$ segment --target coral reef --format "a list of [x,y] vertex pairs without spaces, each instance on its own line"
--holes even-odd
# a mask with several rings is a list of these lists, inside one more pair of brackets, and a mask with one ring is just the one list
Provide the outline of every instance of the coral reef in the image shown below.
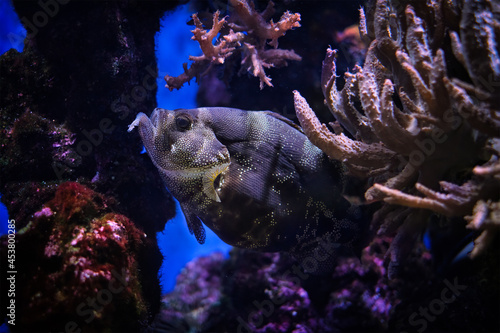
[[[194,24],[200,40],[217,30],[220,37],[205,40],[203,56],[194,59],[201,82],[218,91],[199,99],[200,106],[217,99],[240,109],[270,109],[293,118],[290,90],[297,89],[310,103],[295,93],[298,116],[310,139],[332,157],[343,161],[354,182],[377,210],[373,221],[374,239],[358,258],[341,258],[333,273],[318,277],[303,272],[288,255],[233,250],[228,260],[217,254],[191,262],[181,274],[174,292],[163,297],[161,304],[157,274],[161,259],[154,235],[174,213],[174,206],[148,156],[137,154],[141,149],[139,136],[125,133],[136,112],[150,113],[156,104],[154,36],[164,11],[176,6],[178,1],[118,2],[61,2],[42,27],[28,21],[41,11],[40,2],[13,0],[14,6],[28,29],[24,52],[10,51],[0,57],[0,174],[0,193],[17,228],[16,259],[23,269],[18,271],[16,302],[19,326],[11,327],[12,331],[114,331],[223,332],[438,331],[499,331],[499,253],[490,249],[498,246],[499,206],[498,6],[494,1],[388,0],[372,1],[362,13],[358,36],[352,17],[361,1],[343,2],[338,10],[322,1],[276,1],[276,11],[300,13],[303,27],[279,39],[279,48],[299,52],[303,61],[289,61],[287,72],[266,67],[265,53],[274,58],[273,36],[247,29],[251,26],[272,27],[270,9],[258,14],[249,1],[234,1],[215,18],[200,11]],[[256,74],[263,86],[270,75],[275,88],[259,90],[254,81],[231,75],[235,67]],[[476,239],[471,258],[456,255],[465,244],[442,237],[446,230],[464,240]],[[430,250],[417,240],[426,228],[432,236]],[[328,50],[320,79],[317,67],[328,44],[342,51]],[[0,237],[0,258],[5,262],[7,239]],[[358,63],[345,77],[345,84],[336,76]],[[255,1],[255,8],[265,8],[267,0]],[[3,316],[6,308],[6,297],[0,297]],[[198,6],[223,2],[216,1],[198,1]],[[335,117],[330,129],[315,117],[326,123]],[[365,64],[360,63],[367,44]]]
[[[26,27],[27,35],[23,53],[11,50],[0,57],[1,87],[0,112],[0,194],[18,230],[39,219],[33,216],[53,197],[58,186],[67,181],[75,181],[86,186],[114,203],[113,211],[121,217],[111,216],[93,225],[94,231],[105,226],[107,220],[125,225],[130,220],[147,235],[137,253],[137,264],[141,273],[133,276],[140,285],[140,297],[148,312],[147,316],[125,315],[120,330],[133,329],[147,322],[159,308],[161,293],[157,273],[163,259],[156,243],[156,232],[163,230],[165,222],[175,214],[175,205],[164,188],[151,162],[139,153],[142,147],[138,136],[127,134],[126,126],[138,111],[148,112],[155,107],[156,75],[154,37],[160,26],[159,22],[165,11],[176,7],[178,1],[138,3],[88,1],[52,2],[53,6],[30,1],[13,1],[14,8]],[[95,297],[95,292],[83,284],[72,283],[73,293]],[[35,326],[37,313],[25,311],[23,320]],[[37,237],[31,243],[22,241],[27,250],[41,246]],[[105,309],[111,313],[120,313],[119,303]],[[51,302],[57,293],[47,293],[41,302]],[[109,256],[110,265],[121,267],[114,256]],[[75,309],[52,308],[54,321],[58,311]],[[46,22],[31,20],[46,15]],[[32,262],[31,258],[26,256],[22,264]],[[61,277],[59,288],[66,288]],[[96,259],[87,265],[97,264]]]
[[[141,285],[142,299],[148,310],[148,317],[140,323],[146,325],[160,305],[160,290],[157,275],[162,259],[157,247],[155,234],[174,213],[174,205],[147,156],[138,154],[142,145],[136,135],[126,133],[126,126],[137,112],[150,112],[156,105],[154,36],[159,28],[159,20],[165,11],[176,6],[176,1],[129,2],[73,1],[65,3],[59,1],[43,26],[36,26],[31,19],[43,15],[44,10],[38,2],[12,1],[28,32],[23,53],[11,50],[0,57],[0,88],[2,95],[0,103],[0,189],[2,200],[19,230],[36,220],[34,214],[40,211],[54,196],[58,186],[66,181],[75,181],[86,186],[112,203],[112,211],[125,216],[147,235],[138,254],[137,263],[141,274],[136,276]],[[289,76],[275,75],[272,68],[265,70],[273,76],[274,92],[265,89],[260,91],[255,82],[234,76],[228,103],[237,103],[245,109],[259,109],[288,104],[288,116],[292,115],[291,101],[287,101],[283,83],[292,79],[307,88],[314,77],[297,77],[297,62],[289,62]],[[317,20],[316,13],[324,2],[316,1],[305,7],[298,3],[276,2],[277,12],[284,13],[288,5],[307,12],[314,22],[321,22],[328,26],[344,27],[354,23],[357,4],[353,2],[350,15],[336,11],[326,12]],[[310,44],[306,63],[300,62],[307,70],[317,63],[316,43],[308,37],[320,34],[325,41],[328,31],[318,31],[313,27],[303,32],[299,29],[279,40],[281,49],[292,49],[296,43],[295,32],[303,34],[299,39]],[[31,243],[23,241],[24,251],[45,246],[47,241],[36,238]],[[128,322],[130,329],[137,327],[136,316],[121,316],[124,327]],[[225,60],[225,65],[239,63],[241,58],[230,57]],[[235,98],[241,88],[249,98]],[[257,3],[256,8],[265,8],[267,1]],[[260,101],[269,106],[255,107]],[[275,50],[264,44],[264,50]],[[242,22],[228,22],[243,26]],[[79,286],[74,284],[75,294]],[[30,320],[30,312],[24,318]],[[205,23],[201,13],[200,20]]]
[[440,215],[443,222],[453,223],[455,228],[464,228],[465,222],[452,221],[447,217],[464,217],[469,221],[468,228],[483,230],[481,236],[475,240],[474,257],[493,240],[499,229],[498,208],[500,181],[498,170],[500,123],[497,104],[498,56],[499,50],[497,45],[499,20],[490,1],[465,1],[463,6],[453,2],[437,1],[426,2],[378,0],[367,14],[361,9],[360,31],[364,39],[370,42],[363,68],[357,65],[352,72],[345,73],[345,86],[339,91],[336,86],[335,50],[329,49],[323,64],[321,84],[326,103],[336,120],[332,125],[333,132],[318,120],[304,98],[296,90],[294,99],[298,119],[309,139],[332,158],[342,160],[351,174],[360,177],[369,177],[374,184],[366,190],[365,197],[368,202],[385,201],[376,214],[373,222],[379,233],[397,233],[390,250],[391,274],[399,261],[410,252],[415,241],[427,226],[432,211]]
[[[404,269],[397,279],[388,279],[384,261],[384,257],[393,239],[386,237],[377,237],[370,246],[364,249],[360,260],[356,258],[342,258],[332,274],[320,277],[304,273],[287,255],[276,253],[259,253],[234,248],[226,260],[219,254],[197,259],[187,265],[177,279],[177,284],[173,292],[164,296],[162,302],[162,309],[148,331],[153,332],[368,332],[391,332],[427,330],[432,332],[453,331],[494,331],[498,329],[496,317],[498,310],[498,270],[491,265],[499,258],[480,258],[474,265],[446,276],[437,275],[432,267],[430,254],[421,246],[408,257]],[[448,300],[445,309],[433,307],[443,294],[443,289]],[[477,285],[478,276],[491,278],[483,285]],[[470,308],[466,304],[481,304],[481,306]]]
[[[260,13],[256,11],[254,3],[247,0],[228,0],[231,7],[230,14],[227,18],[219,19],[220,12],[216,11],[213,15],[211,27],[208,31],[204,29],[202,23],[195,13],[192,17],[195,27],[192,39],[199,43],[203,54],[199,56],[190,56],[189,60],[194,62],[189,66],[184,62],[184,73],[176,77],[165,75],[166,87],[171,90],[179,89],[193,78],[208,73],[214,65],[223,64],[230,57],[237,53],[241,54],[241,73],[245,69],[260,80],[260,90],[266,85],[272,86],[270,77],[266,75],[265,68],[286,66],[289,60],[298,61],[302,58],[292,50],[278,49],[278,38],[284,36],[287,31],[300,26],[300,14],[296,13],[285,12],[276,24],[271,20],[267,22],[274,14],[274,4],[271,0],[264,11]],[[267,48],[268,44],[273,48]]]
[[[295,92],[297,116],[305,132],[313,142],[331,157],[343,161],[351,176],[365,179],[363,193],[376,211],[373,222],[374,238],[370,246],[364,250],[359,261],[355,258],[342,258],[333,273],[322,277],[309,276],[283,254],[263,254],[234,249],[227,261],[217,254],[191,263],[180,276],[175,291],[163,297],[163,306],[150,331],[251,332],[411,331],[498,331],[499,290],[497,281],[500,273],[498,251],[484,251],[485,241],[494,237],[499,185],[497,176],[498,145],[495,124],[498,115],[491,100],[493,96],[478,100],[478,88],[464,61],[459,59],[466,35],[476,33],[479,39],[498,30],[488,1],[458,3],[443,1],[378,1],[361,13],[360,36],[369,47],[364,65],[346,73],[343,88],[337,89],[336,52],[328,49],[320,82],[327,105],[336,120],[329,128],[320,122],[304,98]],[[446,227],[462,241],[467,221],[485,231],[477,238],[473,254],[482,252],[473,259],[456,254],[464,247],[453,237],[450,242],[445,236]],[[437,232],[429,250],[417,241],[426,228]],[[465,17],[487,23],[469,31]],[[496,44],[484,42],[496,53]],[[454,37],[452,31],[468,30]],[[449,195],[437,192],[440,185]],[[459,104],[468,97],[473,103]],[[320,104],[313,99],[314,110]],[[468,107],[467,116],[460,112]],[[471,53],[475,43],[470,41]]]
[[[227,261],[219,254],[214,254],[209,257],[200,258],[188,264],[178,278],[175,290],[163,298],[162,310],[151,327],[151,331],[158,332],[168,330],[178,332],[184,331],[215,332],[322,332],[338,330],[380,330],[387,327],[387,323],[393,307],[398,303],[396,293],[388,287],[388,282],[384,274],[383,262],[381,252],[384,247],[383,242],[365,251],[366,266],[353,258],[343,260],[332,275],[325,280],[305,273],[287,255],[276,253],[255,253],[247,250],[235,249],[231,252],[231,256]],[[317,305],[318,298],[323,298]]]
[[[88,188],[74,182],[65,182],[58,186],[53,198],[34,214],[32,219],[26,227],[17,233],[16,246],[16,261],[19,267],[16,279],[16,325],[10,328],[14,331],[60,331],[82,329],[89,331],[101,331],[106,329],[114,331],[134,331],[140,329],[140,322],[147,318],[147,308],[142,296],[137,259],[140,251],[144,246],[145,234],[134,226],[128,218],[111,210],[112,202]],[[1,251],[2,260],[6,258],[7,237],[3,235]],[[6,278],[6,271],[2,269],[2,279]],[[119,319],[124,315],[130,318],[126,321]]]

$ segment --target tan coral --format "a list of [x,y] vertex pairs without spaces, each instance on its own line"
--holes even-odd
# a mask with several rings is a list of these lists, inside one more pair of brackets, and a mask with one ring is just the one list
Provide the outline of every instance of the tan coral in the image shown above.
[[[489,230],[500,228],[496,221],[500,192],[499,142],[500,130],[499,100],[500,90],[500,52],[495,42],[500,35],[500,24],[491,0],[467,1],[462,9],[451,2],[436,0],[418,4],[410,1],[377,0],[374,11],[367,13],[360,11],[360,35],[370,44],[363,67],[356,67],[352,73],[346,73],[344,89],[337,91],[336,84],[335,51],[328,49],[323,65],[321,84],[327,105],[337,121],[335,134],[318,120],[303,97],[294,91],[296,113],[306,135],[331,158],[342,160],[352,175],[371,177],[376,183],[365,192],[367,202],[384,201],[385,205],[375,214],[374,222],[382,230],[398,233],[388,255],[394,265],[408,252],[407,244],[413,243],[425,226],[430,210],[445,217],[458,216],[471,220],[469,227],[484,231],[476,241],[473,256],[483,251],[495,233]],[[449,57],[455,57],[469,73],[473,83],[465,82],[449,76],[446,66]],[[460,33],[450,32],[451,47],[445,47],[445,18],[452,19],[461,14]],[[395,12],[396,8],[404,9],[404,17]],[[445,53],[452,48],[453,52]]]
[[500,231],[500,202],[496,202],[480,200],[476,203],[471,216],[466,216],[465,218],[469,223],[466,227],[470,229],[481,230],[481,234],[475,239],[475,246],[471,254],[473,258],[477,256],[488,248]]
[[330,157],[344,162],[352,174],[360,176],[364,176],[368,175],[373,176],[379,173],[387,171],[393,162],[395,154],[379,143],[369,144],[360,141],[352,140],[343,134],[337,135],[331,132],[325,124],[321,124],[308,104],[298,91],[294,91],[294,104],[297,112],[297,116],[303,130],[310,140],[314,144],[324,151]]

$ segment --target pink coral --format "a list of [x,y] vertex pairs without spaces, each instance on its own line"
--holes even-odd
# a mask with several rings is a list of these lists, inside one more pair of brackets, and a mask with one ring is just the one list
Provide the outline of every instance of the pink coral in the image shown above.
[[240,45],[240,41],[242,40],[244,35],[241,33],[235,33],[232,31],[217,43],[217,45],[213,45],[213,39],[216,38],[221,29],[226,22],[224,18],[219,21],[219,10],[213,16],[213,21],[212,28],[208,31],[204,30],[201,22],[195,13],[192,17],[196,27],[193,31],[193,35],[192,40],[197,40],[204,55],[198,56],[190,56],[188,60],[197,61],[209,60],[212,63],[223,64],[225,58],[231,55],[235,48],[235,47]]
[[[89,188],[73,181],[60,184],[54,196],[39,212],[35,213],[31,222],[23,233],[17,235],[18,251],[15,255],[22,266],[23,274],[18,275],[18,288],[16,292],[20,295],[16,311],[24,320],[19,324],[23,331],[32,331],[36,330],[55,331],[64,330],[66,323],[72,321],[83,330],[92,331],[101,331],[107,329],[120,331],[131,328],[126,326],[133,322],[135,326],[133,330],[138,329],[140,320],[145,320],[147,310],[139,280],[138,256],[146,237],[127,217],[109,211],[107,204],[109,200]],[[126,325],[112,319],[122,313],[128,313],[131,319]]]
[[[202,55],[188,57],[193,62],[190,67],[183,63],[184,73],[176,77],[165,75],[166,87],[171,90],[181,88],[183,84],[200,75],[206,74],[213,66],[222,64],[235,53],[240,53],[242,58],[241,65],[242,70],[246,70],[254,76],[260,78],[260,89],[265,85],[272,86],[270,77],[266,75],[265,68],[286,66],[288,60],[298,61],[302,58],[292,50],[278,49],[278,38],[284,36],[287,31],[300,26],[300,14],[296,13],[285,12],[276,24],[271,20],[267,22],[274,12],[274,5],[271,1],[261,14],[256,11],[253,3],[246,0],[229,0],[229,4],[234,8],[229,17],[219,19],[219,10],[213,14],[212,27],[208,31],[204,28],[196,13],[192,16],[195,27],[192,39],[198,42],[202,51]],[[274,48],[267,49],[267,44]]]

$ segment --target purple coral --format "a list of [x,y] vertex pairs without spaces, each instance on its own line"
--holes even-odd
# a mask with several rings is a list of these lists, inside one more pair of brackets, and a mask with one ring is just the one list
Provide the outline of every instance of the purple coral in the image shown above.
[[359,331],[387,328],[389,320],[394,313],[394,308],[399,302],[396,290],[398,283],[392,283],[387,279],[383,265],[383,256],[388,243],[381,239],[364,251],[362,261],[351,258],[342,259],[332,275],[325,277],[316,277],[302,272],[299,265],[286,255],[277,253],[260,253],[236,249],[232,251],[230,258],[225,261],[220,253],[197,259],[186,266],[178,278],[175,290],[163,298],[163,309],[156,319],[153,327],[158,330],[168,327],[186,331],[217,332],[327,332],[341,329]]
[[[303,272],[298,265],[285,254],[253,252],[249,250],[234,249],[227,260],[219,254],[197,259],[187,265],[178,278],[175,290],[164,296],[162,309],[151,328],[154,332],[187,332],[339,332],[412,331],[421,327],[413,322],[420,310],[426,308],[442,295],[443,289],[451,282],[460,284],[460,293],[437,320],[426,322],[428,331],[493,330],[496,322],[497,299],[498,289],[492,294],[493,282],[483,288],[474,283],[478,276],[473,270],[454,278],[436,275],[431,266],[431,256],[420,247],[407,258],[406,265],[397,279],[388,278],[384,258],[392,241],[390,237],[376,237],[370,245],[362,251],[361,258],[342,258],[330,276],[314,276]],[[467,307],[482,299],[488,308]],[[485,274],[490,277],[495,270],[491,267]],[[483,320],[479,323],[475,320],[479,317]]]
[[200,258],[188,264],[178,278],[174,291],[163,298],[163,309],[154,323],[154,328],[172,327],[202,331],[286,332],[296,331],[312,332],[306,320],[310,312],[310,302],[307,293],[296,279],[292,280],[292,273],[286,271],[288,265],[293,262],[277,254],[266,254],[235,250],[229,261],[225,261],[221,254],[214,254],[205,258]]

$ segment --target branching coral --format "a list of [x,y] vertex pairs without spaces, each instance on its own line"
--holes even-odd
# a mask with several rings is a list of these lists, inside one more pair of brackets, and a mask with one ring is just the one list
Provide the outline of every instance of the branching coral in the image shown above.
[[[166,87],[171,90],[181,88],[184,83],[188,82],[193,78],[206,73],[215,65],[223,64],[227,58],[236,53],[240,53],[242,58],[240,72],[246,70],[260,79],[260,89],[265,85],[272,86],[270,77],[266,75],[265,68],[286,66],[288,60],[298,61],[302,58],[292,50],[278,49],[278,38],[284,36],[287,31],[300,26],[300,14],[296,13],[285,12],[276,24],[272,20],[268,21],[274,13],[274,5],[271,0],[266,8],[261,14],[256,11],[253,3],[246,0],[230,0],[229,3],[232,7],[230,17],[219,19],[219,10],[213,14],[212,28],[206,31],[196,13],[192,16],[195,26],[192,39],[198,42],[203,53],[201,56],[190,56],[189,60],[194,61],[188,69],[187,63],[183,63],[184,73],[176,77],[165,75]],[[267,45],[273,46],[271,50]]]
[[[339,91],[336,87],[335,51],[329,49],[323,64],[321,84],[327,105],[337,121],[334,125],[335,133],[319,122],[305,100],[298,92],[294,92],[297,116],[307,136],[331,158],[342,160],[351,174],[370,178],[376,183],[364,193],[368,202],[382,201],[386,203],[375,215],[375,222],[383,222],[378,232],[399,230],[389,252],[394,264],[409,251],[416,237],[425,226],[431,211],[446,216],[461,216],[470,221],[468,228],[485,230],[477,240],[473,255],[480,253],[499,228],[500,171],[499,162],[500,111],[498,104],[500,73],[499,49],[497,42],[500,37],[500,21],[490,0],[466,1],[462,8],[452,2],[436,0],[426,2],[377,0],[373,12],[366,16],[362,8],[360,29],[364,39],[371,40],[364,65],[345,75],[345,86]],[[443,23],[461,15],[460,27]],[[396,13],[398,9],[404,10],[404,15]],[[460,79],[448,73],[459,73]],[[449,31],[444,30],[445,25],[451,27]]]
[[201,22],[195,13],[192,17],[196,27],[193,31],[194,36],[191,38],[199,42],[203,55],[201,56],[190,56],[189,59],[195,61],[201,61],[208,60],[212,63],[220,64],[224,63],[224,59],[232,54],[232,52],[235,48],[235,46],[239,46],[244,35],[241,33],[235,33],[231,30],[229,35],[223,37],[223,39],[219,41],[217,45],[213,46],[213,39],[216,38],[221,29],[226,22],[224,18],[219,21],[219,12],[217,11],[213,16],[213,21],[212,28],[208,31],[204,30]]

